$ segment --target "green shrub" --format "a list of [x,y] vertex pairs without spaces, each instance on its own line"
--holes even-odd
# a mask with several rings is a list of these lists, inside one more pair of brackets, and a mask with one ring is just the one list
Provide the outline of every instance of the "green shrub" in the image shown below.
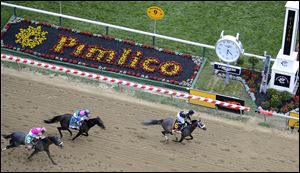
[[274,95],[278,95],[278,91],[272,88],[268,88],[270,89],[267,89],[267,93],[270,98],[274,96]]
[[290,100],[292,97],[292,96],[289,92],[285,91],[279,93],[279,97],[282,102],[286,102]]
[[237,65],[242,66],[244,63],[244,59],[240,58],[237,60]]
[[267,109],[271,106],[270,105],[269,101],[264,101],[266,102],[262,102],[261,107],[265,110],[269,110]]
[[259,60],[255,57],[250,57],[248,60],[248,61],[251,65],[252,72],[253,71],[254,71],[256,64],[260,63],[259,62]]
[[274,108],[276,108],[282,103],[279,97],[279,96],[274,94],[271,99],[270,101],[270,105]]

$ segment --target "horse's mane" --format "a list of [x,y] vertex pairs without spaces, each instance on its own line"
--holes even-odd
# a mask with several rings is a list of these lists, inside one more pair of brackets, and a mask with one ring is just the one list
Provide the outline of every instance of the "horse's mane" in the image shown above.
[[192,124],[198,121],[199,120],[192,120],[191,122]]

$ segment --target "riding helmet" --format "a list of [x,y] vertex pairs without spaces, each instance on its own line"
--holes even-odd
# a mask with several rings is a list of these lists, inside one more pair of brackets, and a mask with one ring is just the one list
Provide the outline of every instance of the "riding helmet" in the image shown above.
[[189,110],[188,113],[190,115],[194,114],[194,111],[193,110]]
[[86,116],[87,115],[91,114],[90,113],[90,110],[89,109],[85,109]]
[[47,131],[45,127],[42,127],[41,132],[42,130],[42,134],[43,133]]
[[185,115],[183,111],[180,111],[179,114],[181,117],[184,117]]

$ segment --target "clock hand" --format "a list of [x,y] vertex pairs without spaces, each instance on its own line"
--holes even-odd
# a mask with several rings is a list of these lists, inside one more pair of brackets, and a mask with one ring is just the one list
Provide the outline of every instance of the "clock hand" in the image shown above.
[[230,51],[228,50],[227,50],[230,54],[231,55],[232,55]]

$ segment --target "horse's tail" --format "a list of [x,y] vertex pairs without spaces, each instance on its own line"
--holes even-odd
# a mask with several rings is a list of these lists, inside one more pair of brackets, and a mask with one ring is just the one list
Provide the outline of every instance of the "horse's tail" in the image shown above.
[[44,120],[45,123],[49,124],[59,122],[62,116],[63,115],[59,115],[52,118],[53,119]]
[[12,134],[7,135],[3,134],[0,134],[6,139],[7,139],[11,138]]
[[147,120],[142,123],[145,125],[161,125],[163,120],[164,119],[159,119],[161,120]]

